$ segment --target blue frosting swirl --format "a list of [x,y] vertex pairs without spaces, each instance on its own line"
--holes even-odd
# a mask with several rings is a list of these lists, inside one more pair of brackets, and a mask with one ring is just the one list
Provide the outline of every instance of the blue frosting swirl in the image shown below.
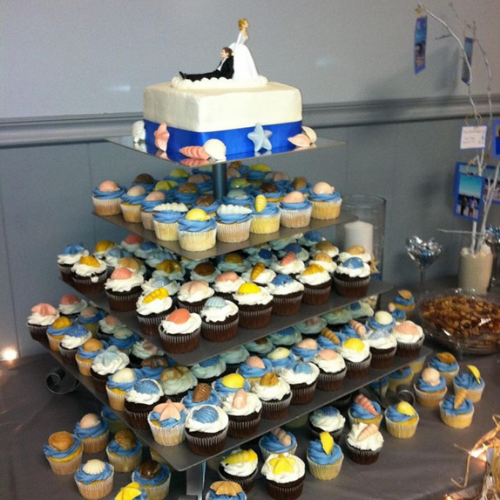
[[81,442],[79,438],[73,435],[74,442],[72,446],[65,451],[61,451],[57,450],[49,445],[45,445],[43,449],[45,456],[57,459],[63,459],[73,454],[81,446]]
[[123,448],[117,441],[113,440],[108,444],[108,450],[109,452],[119,456],[123,456],[128,457],[136,455],[142,451],[142,445],[137,440],[134,447],[129,449]]
[[161,204],[165,203],[165,200],[148,200],[144,199],[141,205],[142,205],[142,210],[145,212],[150,212],[154,211],[155,207],[156,207]]
[[110,248],[106,253],[106,258],[110,257],[118,259],[131,257],[132,255],[131,253],[117,246]]
[[239,492],[237,495],[230,495],[226,494],[218,495],[214,490],[210,489],[205,499],[206,500],[246,500],[246,495],[244,491]]
[[194,232],[203,232],[212,230],[216,228],[216,223],[214,219],[210,218],[205,221],[198,221],[188,220],[184,218],[181,218],[178,223],[179,223],[179,230],[183,231]]
[[285,453],[293,449],[297,444],[295,436],[291,433],[287,432],[291,439],[291,444],[288,446],[283,445],[277,437],[273,433],[269,432],[261,438],[259,442],[260,446],[264,449],[272,453]]
[[187,205],[190,205],[194,204],[199,195],[199,193],[198,192],[194,193],[183,193],[175,192],[174,196],[174,200],[179,203],[183,203]]
[[393,320],[389,325],[385,325],[375,320],[374,317],[370,317],[368,320],[366,325],[369,329],[374,330],[391,330],[395,325],[395,321],[393,318]]
[[153,379],[156,380],[160,380],[161,376],[161,375],[165,369],[165,367],[160,366],[155,368],[153,367],[143,366],[145,367],[141,367],[140,371],[142,374],[143,378]]
[[150,486],[155,486],[159,485],[163,483],[167,480],[170,475],[170,472],[167,466],[163,464],[159,464],[160,468],[159,473],[155,477],[151,478],[146,478],[140,475],[140,467],[135,470],[132,474],[132,481],[137,482],[141,485]]
[[101,416],[106,419],[112,421],[116,421],[120,420],[119,418],[110,407],[106,406],[103,406],[101,412]]
[[381,413],[381,409],[380,405],[376,402],[372,400],[372,403],[377,412],[377,415],[374,415],[365,409],[357,403],[353,403],[350,409],[351,415],[355,418],[359,419],[368,420],[376,418]]
[[216,365],[221,362],[221,357],[219,356],[215,356],[213,357],[199,362],[199,366],[204,367],[204,368]]
[[328,417],[334,417],[339,416],[340,412],[336,407],[329,405],[321,408],[316,411]]
[[108,343],[104,341],[100,341],[103,343],[103,347],[101,350],[97,351],[86,351],[83,346],[83,345],[78,348],[77,353],[77,354],[81,359],[86,360],[91,360],[95,359],[98,354],[108,347]]
[[127,203],[133,205],[141,205],[144,200],[145,200],[146,196],[147,195],[132,196],[125,193],[125,194],[122,195],[122,203]]
[[241,190],[231,190],[227,196],[222,197],[222,203],[227,204],[239,206],[248,206],[252,204],[253,198],[246,193],[245,191]]
[[312,203],[308,200],[304,200],[303,202],[295,203],[286,203],[282,201],[280,204],[280,208],[287,210],[304,210],[309,208],[312,207]]
[[187,409],[189,410],[196,407],[208,404],[208,405],[219,406],[221,405],[221,399],[219,395],[213,390],[210,391],[210,394],[207,400],[199,402],[194,402],[193,399],[194,392],[192,389],[182,400],[182,402]]
[[314,356],[315,356],[319,349],[308,349],[300,347],[296,345],[292,347],[291,352],[296,356],[301,359],[305,361],[311,361]]
[[212,406],[204,406],[193,410],[192,415],[193,420],[206,424],[213,423],[218,420],[218,413]]
[[105,200],[109,200],[119,198],[126,192],[125,188],[121,186],[117,186],[120,188],[116,191],[110,192],[101,191],[97,188],[93,188],[93,196],[97,198]]
[[113,336],[109,336],[109,344],[115,346],[119,349],[122,350],[126,350],[131,349],[133,345],[141,339],[141,338],[138,334],[134,333],[130,336],[131,337],[120,339],[118,339]]
[[273,370],[273,366],[270,360],[266,359],[262,359],[265,366],[264,368],[252,367],[245,363],[241,364],[238,369],[238,373],[247,379],[250,378],[259,378],[272,371]]
[[308,453],[309,457],[313,462],[318,464],[323,465],[333,464],[340,460],[342,456],[342,451],[339,445],[334,444],[333,448],[330,454],[326,454],[319,439],[315,441],[311,441],[308,447]]
[[256,217],[265,216],[270,216],[275,215],[279,213],[279,208],[277,204],[268,202],[263,210],[259,212],[256,212],[254,208],[253,212],[253,216],[258,216]]
[[200,206],[196,205],[196,208],[198,208],[204,211],[205,213],[210,214],[216,213],[220,205],[220,202],[216,200],[215,202],[210,205],[206,207],[204,206]]
[[272,284],[278,287],[287,285],[293,283],[294,280],[289,275],[277,274],[275,278],[272,280]]
[[406,318],[406,313],[401,309],[395,308],[394,311],[391,312],[392,317],[397,321],[404,321]]
[[150,412],[149,418],[152,422],[156,422],[163,428],[171,428],[175,427],[179,425],[183,425],[185,422],[187,414],[186,410],[182,410],[180,413],[180,421],[173,418],[169,418],[165,420],[160,420],[161,413],[154,411]]
[[166,211],[155,212],[153,215],[153,219],[158,222],[161,223],[173,223],[177,222],[183,217],[184,213],[175,211],[166,210]]
[[406,306],[411,306],[415,304],[415,298],[413,297],[406,299],[399,295],[398,295],[394,298],[393,302],[399,305]]
[[345,339],[354,338],[360,339],[361,338],[359,334],[355,331],[353,327],[349,325],[346,325],[342,328],[340,333],[344,335]]
[[441,403],[441,408],[446,414],[451,415],[461,415],[470,413],[473,409],[473,403],[467,397],[465,400],[458,408],[454,409],[455,396],[453,395],[444,399]]
[[137,379],[144,378],[144,374],[143,374],[142,370],[136,369],[132,369],[135,375],[135,379],[130,382],[117,382],[113,381],[112,377],[109,377],[106,385],[111,389],[117,389],[122,390],[127,392],[132,389]]
[[76,481],[86,484],[90,484],[95,482],[107,480],[113,472],[113,467],[108,463],[104,462],[104,469],[101,473],[97,474],[88,474],[84,471],[82,466],[78,469],[74,476]]
[[81,338],[87,336],[89,332],[83,325],[77,324],[73,324],[65,335],[72,337],[79,338]]
[[334,350],[341,346],[342,345],[344,341],[342,337],[340,337],[340,334],[336,333],[337,336],[341,342],[340,344],[337,344],[325,337],[321,335],[316,338],[316,341],[320,349],[329,349]]
[[397,410],[396,406],[390,406],[387,410],[386,414],[386,418],[387,418],[392,421],[397,422],[407,422],[414,418],[415,418],[416,414],[412,416],[408,415],[402,413]]
[[[214,389],[220,396],[225,397],[229,395],[229,394],[236,393],[239,389],[235,389],[224,386],[222,382],[223,378],[222,378],[215,380],[213,387]],[[241,388],[247,392],[250,391],[250,386],[249,381],[245,380],[244,386]]]
[[280,253],[284,255],[290,252],[294,253],[296,255],[302,251],[303,251],[303,249],[301,245],[297,243],[290,243],[283,248]]
[[278,359],[272,359],[268,358],[271,362],[273,366],[273,368],[279,369],[280,368],[286,368],[290,367],[293,362],[295,361],[295,357],[291,352],[286,358]]
[[329,194],[315,194],[311,188],[309,197],[312,201],[325,202],[337,202],[341,200],[341,195],[339,191],[334,191],[333,193]]
[[61,252],[61,255],[74,255],[79,254],[85,251],[86,250],[84,246],[82,244],[78,243],[76,244],[70,244],[65,246]]
[[242,223],[247,221],[251,219],[251,214],[219,214],[216,216],[216,220],[221,223],[225,224]]
[[462,373],[457,375],[454,379],[454,384],[460,388],[471,389],[473,390],[483,388],[485,384],[484,380],[481,378],[479,384],[473,375],[469,373]]
[[47,330],[47,334],[52,335],[58,337],[58,336],[62,336],[68,333],[72,329],[74,325],[72,324],[68,326],[63,328],[58,329],[56,328],[52,325],[49,326]]
[[303,236],[304,240],[310,243],[314,244],[319,242],[323,240],[323,237],[320,231],[312,230],[311,231],[307,231]]
[[429,366],[436,369],[441,372],[449,372],[454,371],[458,368],[458,364],[456,361],[450,364],[445,363],[441,361],[436,356],[431,359]]
[[82,428],[79,421],[75,426],[74,433],[78,438],[83,439],[91,437],[96,437],[100,436],[105,433],[109,428],[109,423],[105,420],[100,420],[97,425],[87,428]]
[[417,385],[418,389],[424,392],[438,392],[445,388],[446,388],[446,382],[444,378],[445,377],[440,376],[439,384],[435,386],[433,386],[428,383],[424,382],[420,376],[417,380]]
[[151,379],[140,379],[135,382],[134,386],[134,390],[138,393],[150,395],[154,395],[158,394],[162,391],[155,382]]
[[159,250],[161,249],[158,245],[153,242],[149,241],[145,241],[140,245],[139,250],[146,253],[151,252],[155,250]]
[[270,201],[268,200],[274,200],[283,197],[285,193],[278,187],[278,191],[274,192],[270,192],[262,193],[268,202]]

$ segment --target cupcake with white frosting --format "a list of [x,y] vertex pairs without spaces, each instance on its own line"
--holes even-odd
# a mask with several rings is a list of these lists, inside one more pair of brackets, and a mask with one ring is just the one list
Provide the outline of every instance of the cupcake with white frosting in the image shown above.
[[128,366],[129,362],[129,357],[115,346],[111,346],[106,349],[99,352],[93,361],[90,369],[90,373],[94,382],[95,389],[99,392],[106,394],[106,384],[108,377],[120,370]]
[[153,379],[145,379],[136,380],[136,381],[131,389],[126,393],[124,406],[128,423],[133,427],[139,429],[149,429],[147,418],[154,407],[162,401],[163,391],[159,382]]
[[216,380],[224,375],[226,368],[226,364],[223,359],[219,356],[214,356],[214,357],[201,361],[191,367],[191,371],[200,383],[211,384]]
[[319,369],[319,373],[317,386],[319,390],[328,391],[335,391],[341,388],[346,375],[347,370],[345,362],[342,356],[332,349],[320,349],[312,359],[312,361]]
[[367,424],[360,422],[361,423],[354,424],[346,439],[346,453],[350,459],[356,463],[366,465],[374,463],[377,461],[381,450],[383,446],[384,440],[382,435],[375,424]]
[[278,419],[284,417],[287,413],[292,397],[292,392],[289,384],[274,372],[270,372],[264,376],[257,382],[252,385],[251,391],[258,396],[262,403],[263,407],[263,418],[268,419]]
[[215,278],[215,283],[212,285],[216,295],[226,300],[232,300],[232,295],[238,291],[239,287],[245,283],[245,280],[241,277],[237,275],[235,271],[225,271]]
[[393,329],[393,334],[397,342],[397,353],[399,357],[410,358],[417,357],[419,354],[424,341],[424,333],[422,328],[411,321],[407,320],[397,325]]
[[81,256],[79,261],[74,264],[71,268],[71,274],[74,286],[80,293],[86,294],[94,294],[102,292],[104,290],[104,286],[107,276],[107,267],[104,261],[91,255]]
[[338,294],[344,297],[353,298],[361,298],[367,295],[368,291],[368,287],[370,280],[370,266],[357,256],[352,258],[352,256],[339,264],[334,273],[334,277],[335,287]]
[[397,340],[388,330],[380,329],[369,332],[367,340],[372,356],[372,366],[375,368],[386,368],[392,365],[396,353],[397,345]]
[[239,449],[232,450],[229,455],[225,456],[221,461],[219,468],[219,474],[222,479],[239,484],[242,488],[247,493],[253,489],[258,466],[258,455],[251,449],[243,450]]
[[237,392],[228,394],[222,401],[222,408],[228,416],[229,420],[228,436],[235,438],[244,438],[253,435],[256,431],[259,425],[262,412],[262,403],[256,394],[248,392],[240,388]]
[[171,297],[169,297],[168,292],[165,288],[160,288],[149,293],[143,293],[137,302],[136,311],[142,333],[151,336],[158,336],[160,323],[164,320],[173,309],[173,302]]
[[273,297],[273,314],[280,316],[287,316],[297,314],[300,309],[304,294],[304,285],[298,281],[286,275],[277,275],[268,285],[268,289]]
[[342,346],[338,348],[338,353],[344,358],[347,369],[347,378],[364,378],[366,375],[370,366],[372,356],[368,344],[363,340],[355,338],[350,338],[345,341]]
[[260,472],[267,478],[267,490],[270,496],[276,500],[296,500],[302,494],[305,477],[305,463],[297,456],[288,454],[280,455],[272,454],[267,459]]
[[339,441],[343,430],[345,426],[345,419],[338,409],[331,405],[329,406],[325,406],[314,411],[309,418],[309,428],[314,436],[319,437],[320,432],[327,432],[332,435],[335,441]]
[[319,369],[315,364],[303,361],[298,361],[290,366],[281,370],[280,371],[280,377],[289,384],[292,391],[292,397],[291,404],[304,404],[312,401],[314,394],[317,381],[319,374]]
[[246,283],[241,285],[237,292],[233,294],[233,298],[239,309],[239,327],[247,329],[258,329],[267,326],[271,320],[272,306],[273,296],[267,290],[253,283]]
[[231,339],[235,337],[238,331],[239,315],[239,310],[237,305],[232,302],[221,297],[212,297],[208,299],[200,313],[202,320],[201,333],[204,338],[213,342],[223,342]]
[[198,382],[194,374],[186,366],[177,365],[177,366],[168,368],[163,371],[160,378],[160,383],[164,393],[167,398],[175,402],[180,402],[183,397],[187,395],[189,390],[194,388]]
[[298,279],[304,286],[304,293],[302,301],[306,304],[313,305],[322,305],[327,303],[330,297],[332,282],[330,275],[323,267],[315,264],[311,264],[301,273]]
[[186,309],[180,309],[175,310],[163,319],[158,327],[163,348],[170,353],[182,353],[189,352],[197,348],[199,344],[201,336],[201,318],[199,314],[191,313]]
[[281,274],[289,275],[293,278],[295,278],[305,269],[305,265],[303,261],[299,260],[296,255],[292,252],[288,252],[280,261],[272,263],[272,268],[276,273]]
[[196,281],[190,281],[182,285],[177,296],[179,307],[184,308],[193,313],[200,313],[207,300],[214,295],[214,291],[206,281],[200,280]]
[[242,274],[242,278],[247,282],[252,282],[260,286],[268,286],[273,280],[276,276],[276,272],[271,269],[266,268],[266,265],[262,262],[257,262],[253,267]]

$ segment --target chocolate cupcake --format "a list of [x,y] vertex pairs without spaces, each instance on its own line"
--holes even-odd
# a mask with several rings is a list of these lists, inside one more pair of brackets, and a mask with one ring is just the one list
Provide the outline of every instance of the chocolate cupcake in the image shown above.
[[152,336],[158,336],[160,323],[166,318],[173,309],[173,302],[171,297],[169,297],[168,292],[165,288],[160,288],[148,293],[142,295],[137,302],[136,310],[142,334]]
[[259,425],[262,412],[262,403],[256,395],[240,389],[235,393],[228,394],[222,401],[222,408],[228,416],[229,420],[228,436],[235,438],[245,438],[254,434],[257,430]]
[[170,353],[182,353],[189,352],[197,348],[200,341],[201,323],[201,319],[199,315],[195,313],[191,313],[186,309],[176,309],[163,320],[159,327],[160,336],[163,348]]
[[217,454],[223,450],[225,441],[227,435],[229,422],[227,414],[220,408],[210,405],[205,405],[194,409],[187,415],[185,426],[185,432],[189,449],[194,453],[198,455],[208,456]]
[[153,379],[140,379],[135,382],[133,388],[125,395],[125,410],[128,423],[133,427],[139,429],[148,429],[149,425],[147,419],[148,415],[158,403],[162,402],[163,391],[159,383]]
[[183,284],[180,288],[177,298],[179,307],[186,309],[190,312],[199,314],[208,299],[214,295],[214,291],[206,281],[196,280],[198,281],[191,281]]
[[200,313],[202,319],[201,330],[201,335],[208,340],[215,342],[223,342],[231,339],[235,337],[238,331],[239,313],[238,307],[232,302],[219,297],[212,297],[208,299]]
[[311,305],[322,305],[327,303],[330,297],[331,292],[332,280],[328,272],[321,266],[315,264],[311,264],[303,271],[298,278],[299,282],[304,285],[303,303]]
[[344,297],[353,298],[361,298],[367,295],[370,278],[370,266],[362,261],[360,257],[352,257],[341,263],[335,268],[334,277],[335,287],[338,294]]

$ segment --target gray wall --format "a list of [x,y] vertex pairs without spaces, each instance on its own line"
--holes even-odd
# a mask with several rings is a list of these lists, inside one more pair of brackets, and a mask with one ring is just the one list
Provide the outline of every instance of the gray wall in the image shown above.
[[[161,179],[174,167],[170,164],[105,142],[0,149],[0,197],[2,213],[0,219],[0,273],[2,285],[0,289],[0,348],[18,344],[23,357],[41,350],[31,339],[25,327],[25,321],[31,307],[41,301],[57,305],[59,297],[71,291],[58,278],[56,255],[67,243],[80,242],[90,247],[103,238],[119,241],[126,235],[123,231],[92,216],[91,189],[101,181],[110,177],[127,185],[138,173],[147,172]],[[461,120],[443,120],[413,123],[333,128],[318,130],[320,136],[345,141],[347,146],[273,158],[265,161],[275,170],[285,170],[292,175],[305,175],[312,181],[329,180],[343,193],[368,193],[385,197],[387,202],[386,238],[384,266],[385,279],[397,285],[417,281],[418,271],[404,251],[404,237],[414,234],[427,238],[435,235],[445,246],[444,254],[429,271],[429,277],[456,273],[459,237],[438,233],[436,229],[467,227],[452,215],[451,187]]]

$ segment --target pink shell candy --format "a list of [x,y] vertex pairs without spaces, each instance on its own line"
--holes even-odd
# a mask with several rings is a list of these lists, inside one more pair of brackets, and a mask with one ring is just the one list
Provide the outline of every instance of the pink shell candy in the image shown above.
[[285,266],[296,260],[297,260],[296,254],[292,252],[288,252],[282,259],[279,263],[283,266]]
[[124,240],[123,239],[124,243],[131,245],[136,244],[141,244],[145,241],[144,240],[141,236],[134,234],[129,234]]
[[117,183],[111,180],[107,180],[103,182],[98,186],[98,190],[102,192],[112,192],[117,191],[120,189]]
[[278,427],[272,430],[271,433],[275,435],[281,443],[285,446],[289,446],[293,443],[290,436],[287,432],[282,429]]
[[111,279],[116,280],[124,280],[129,279],[133,277],[134,273],[127,268],[116,268],[111,275]]
[[191,168],[202,166],[207,164],[207,160],[204,160],[192,158],[185,158],[187,159],[182,159],[180,163],[185,166]]
[[93,316],[97,313],[97,309],[95,307],[89,306],[82,310],[80,314],[83,318],[89,318]]
[[306,339],[297,343],[297,347],[303,348],[306,349],[316,350],[318,349],[318,345],[316,341],[313,339]]
[[324,349],[318,352],[320,353],[318,354],[321,359],[328,360],[334,360],[338,358],[339,356],[340,355],[333,350],[331,349]]
[[238,276],[235,272],[231,271],[227,271],[229,272],[224,272],[219,275],[215,280],[217,282],[225,282],[229,281],[234,282],[238,280]]
[[311,141],[309,137],[305,134],[298,134],[294,136],[289,138],[288,137],[288,141],[295,146],[300,147],[308,147],[311,145]]
[[409,335],[418,335],[420,332],[416,324],[411,321],[405,321],[394,327],[394,331],[400,334]]
[[319,182],[314,185],[313,189],[313,193],[316,194],[331,194],[335,191],[334,187],[325,182]]
[[167,316],[167,321],[177,324],[181,324],[185,323],[189,320],[190,316],[190,312],[186,309],[180,308],[182,309],[177,309]]
[[226,176],[228,179],[239,178],[240,176],[239,170],[233,167],[229,167],[227,170],[227,174]]
[[289,193],[282,199],[283,203],[300,203],[304,201],[305,199],[304,195],[301,192],[297,191],[293,191]]
[[146,196],[145,201],[161,201],[165,200],[166,196],[164,192],[160,191],[153,191],[148,195]]
[[80,299],[76,296],[72,294],[67,294],[63,296],[62,296],[59,302],[60,302],[61,305],[74,305],[80,303]]
[[349,323],[349,324],[358,335],[366,335],[367,331],[365,326],[359,322],[355,320],[351,320]]
[[180,287],[180,291],[185,291],[191,294],[195,294],[197,292],[201,292],[205,291],[208,287],[208,283],[206,281],[200,280],[194,280],[196,281],[191,281],[184,284]]
[[133,186],[127,191],[127,195],[132,196],[143,196],[146,192],[144,187],[142,186]]
[[248,397],[247,393],[242,389],[239,389],[234,396],[232,406],[236,409],[241,409],[245,407],[247,403]]
[[265,365],[261,358],[257,356],[251,356],[247,358],[246,363],[248,366],[261,369],[265,369]]
[[38,314],[42,316],[51,316],[57,314],[57,310],[51,305],[47,303],[41,303],[36,305],[31,309],[32,313]]
[[[187,146],[180,149],[180,153],[188,157],[189,158],[205,160],[208,160],[209,156],[209,155],[202,146]],[[192,182],[194,181],[189,181]]]
[[104,321],[107,325],[111,326],[118,325],[120,322],[117,318],[111,315],[109,315],[105,317]]

